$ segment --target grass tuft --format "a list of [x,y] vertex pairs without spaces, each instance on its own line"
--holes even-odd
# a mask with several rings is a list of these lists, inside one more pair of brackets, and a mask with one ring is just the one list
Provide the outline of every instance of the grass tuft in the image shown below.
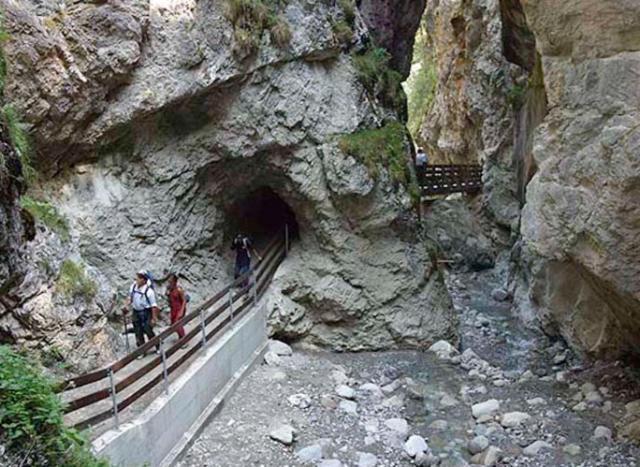
[[93,299],[97,292],[97,286],[93,280],[88,276],[83,266],[77,264],[71,260],[65,260],[62,264],[57,281],[57,287],[60,292],[70,298],[74,298],[78,297],[87,300]]
[[338,4],[343,12],[345,17],[345,20],[348,26],[352,27],[354,25],[356,16],[356,5],[354,0],[338,0]]
[[332,31],[335,41],[340,44],[348,44],[351,42],[354,33],[352,27],[344,20],[340,20],[338,21],[332,22]]
[[364,130],[351,134],[342,136],[339,141],[339,147],[343,152],[359,159],[366,165],[371,175],[377,177],[381,166],[386,168],[394,181],[407,185],[409,180],[405,145],[406,139],[406,131],[404,125],[397,121],[391,121],[380,128]]
[[90,451],[88,442],[76,431],[65,426],[63,420],[63,408],[61,402],[55,393],[55,384],[44,376],[36,363],[17,353],[8,346],[2,345],[0,349],[0,428],[0,438],[7,449],[7,455],[20,458],[25,465],[56,465],[68,467],[108,467],[108,462],[96,459]]
[[60,236],[61,240],[68,241],[70,238],[69,227],[67,221],[57,210],[53,205],[45,201],[39,201],[27,196],[22,196],[20,200],[21,207],[31,214],[36,219],[40,221],[49,229]]
[[264,31],[268,30],[272,41],[277,47],[284,48],[289,44],[292,36],[289,25],[284,19],[277,14],[277,10],[280,5],[286,3],[276,0],[225,0],[224,15],[233,24],[235,45],[234,49],[236,53],[248,55],[257,51]]

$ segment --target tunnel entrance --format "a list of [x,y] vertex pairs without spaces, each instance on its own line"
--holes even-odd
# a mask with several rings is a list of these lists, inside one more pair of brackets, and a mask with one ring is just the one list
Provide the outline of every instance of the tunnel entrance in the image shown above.
[[288,227],[290,240],[295,240],[299,235],[299,227],[294,212],[288,204],[269,187],[261,187],[234,201],[227,210],[227,216],[229,228],[227,235],[230,240],[238,233],[242,233],[252,239],[255,245],[259,247],[266,245],[278,232],[284,229],[285,223]]

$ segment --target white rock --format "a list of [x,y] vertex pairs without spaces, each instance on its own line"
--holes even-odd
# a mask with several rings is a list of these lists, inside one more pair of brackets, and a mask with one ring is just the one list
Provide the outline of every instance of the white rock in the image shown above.
[[598,391],[592,391],[586,394],[585,395],[585,399],[587,402],[596,403],[600,403],[604,400]]
[[539,440],[534,442],[525,448],[523,450],[523,454],[527,456],[535,456],[543,449],[553,449],[553,445],[541,440]]
[[300,393],[289,396],[288,399],[289,403],[294,406],[302,409],[306,409],[311,405],[311,401],[310,397],[305,394]]
[[440,405],[444,408],[452,407],[458,405],[459,401],[454,397],[447,394],[440,399]]
[[445,420],[436,420],[432,422],[431,422],[428,427],[432,430],[439,431],[445,431],[448,427],[449,426],[447,421]]
[[612,431],[608,427],[602,426],[598,426],[594,431],[594,438],[599,439],[599,438],[603,438],[607,440],[611,440],[612,436]]
[[531,418],[529,414],[522,412],[511,412],[503,415],[501,419],[501,425],[506,428],[510,428],[518,426],[525,422]]
[[365,430],[369,433],[377,433],[379,430],[379,423],[377,419],[370,419],[365,421],[364,426]]
[[391,430],[396,432],[405,438],[409,431],[409,427],[407,421],[402,418],[391,418],[384,422],[385,426]]
[[382,402],[382,406],[388,408],[399,408],[403,406],[404,404],[404,396],[401,394],[397,394],[393,396],[386,399]]
[[283,444],[288,445],[292,444],[294,435],[293,427],[287,424],[279,424],[272,429],[269,434],[270,438],[279,442]]
[[488,438],[484,436],[477,436],[469,442],[467,447],[469,451],[472,455],[478,454],[488,448],[489,444]]
[[397,390],[401,385],[401,380],[397,379],[392,382],[386,385],[381,388],[382,392],[386,394],[390,394]]
[[268,351],[272,352],[279,356],[292,356],[292,348],[287,344],[281,341],[275,340],[268,340]]
[[331,371],[330,376],[337,384],[345,384],[349,381],[349,377],[347,375],[344,371],[338,370],[337,369]]
[[343,464],[338,460],[336,459],[329,459],[327,460],[322,460],[319,464],[318,462],[318,467],[342,467]]
[[429,449],[427,444],[423,437],[416,435],[411,435],[404,445],[405,452],[411,457],[416,457],[420,453],[426,453]]
[[597,391],[597,386],[596,388],[595,384],[588,382],[585,383],[581,385],[581,390],[583,394],[587,395],[587,394],[592,392]]
[[580,446],[576,444],[567,444],[563,449],[564,452],[571,456],[578,456],[581,452],[582,450]]
[[358,452],[358,462],[357,467],[375,467],[378,462],[377,456],[373,454],[366,452]]
[[342,384],[342,385],[337,386],[336,391],[337,395],[345,399],[354,399],[356,395],[356,393],[354,389],[346,385]]
[[579,403],[573,406],[572,409],[572,410],[577,412],[581,412],[587,409],[587,404],[584,402],[579,402]]
[[438,357],[442,359],[449,358],[453,355],[458,354],[457,349],[448,342],[443,340],[440,340],[432,345],[429,349],[429,351],[434,352]]
[[539,397],[530,399],[526,400],[527,404],[534,406],[538,405],[542,405],[546,404],[546,402],[543,398]]
[[295,452],[295,457],[303,463],[314,463],[318,462],[322,459],[323,455],[323,447],[319,444],[315,444],[303,448]]
[[492,466],[496,464],[502,457],[502,452],[498,447],[491,446],[481,453],[474,455],[471,459],[471,463],[487,466]]
[[264,358],[265,363],[270,366],[277,366],[281,365],[282,362],[279,356],[275,353],[271,351],[269,351],[265,353]]
[[506,300],[509,298],[509,294],[505,289],[501,288],[496,288],[492,290],[491,295],[494,300],[501,302]]
[[338,407],[343,411],[349,414],[353,415],[357,415],[357,409],[358,405],[356,402],[349,400],[341,400]]
[[500,409],[500,402],[495,399],[491,399],[484,402],[479,403],[472,405],[472,413],[475,418],[479,418],[483,416],[488,416],[492,415]]

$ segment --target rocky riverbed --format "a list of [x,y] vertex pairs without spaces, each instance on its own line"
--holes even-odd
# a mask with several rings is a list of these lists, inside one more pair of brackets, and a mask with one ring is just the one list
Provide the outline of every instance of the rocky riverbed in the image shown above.
[[464,466],[469,464],[535,466],[636,466],[640,459],[640,448],[618,436],[632,429],[634,419],[640,418],[640,402],[635,402],[628,375],[613,370],[602,372],[592,381],[586,380],[584,368],[561,342],[551,342],[544,336],[523,328],[510,318],[508,300],[495,285],[498,279],[490,273],[450,276],[448,282],[461,318],[462,349],[456,349],[441,340],[427,352],[401,351],[370,353],[332,353],[272,342],[264,362],[252,371],[179,461],[179,466],[271,466],[316,465],[324,467],[425,465]]

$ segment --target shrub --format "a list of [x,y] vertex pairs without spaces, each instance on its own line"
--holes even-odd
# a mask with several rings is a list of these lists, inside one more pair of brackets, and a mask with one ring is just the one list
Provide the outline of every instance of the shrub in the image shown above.
[[263,31],[269,30],[271,39],[276,46],[283,48],[287,46],[291,38],[291,34],[288,23],[275,13],[280,2],[276,0],[225,0],[225,17],[233,24],[235,45],[236,52],[248,54],[255,52],[259,46]]
[[353,31],[351,26],[344,20],[332,22],[332,30],[333,36],[336,42],[342,44],[348,44],[352,39],[353,35]]
[[97,460],[90,452],[87,441],[76,431],[64,426],[62,405],[54,391],[54,384],[43,375],[35,363],[13,351],[10,347],[3,345],[0,350],[0,432],[9,454],[18,458],[27,456],[32,462],[25,462],[26,465],[58,465],[68,467],[109,467],[105,460]]
[[11,143],[21,161],[23,177],[28,184],[32,183],[36,176],[36,173],[31,163],[31,148],[28,135],[21,122],[17,112],[13,106],[9,105],[5,105],[2,109],[4,123],[7,129]]
[[381,99],[383,103],[394,108],[399,108],[404,101],[405,96],[401,85],[402,81],[402,75],[398,72],[390,68],[391,55],[383,48],[379,47],[374,48],[369,48],[363,53],[354,56],[354,63],[360,80],[368,91],[375,96]]
[[378,176],[380,166],[387,168],[393,180],[408,185],[407,162],[405,146],[406,132],[404,125],[396,121],[392,121],[380,128],[364,130],[351,134],[342,136],[339,141],[339,146],[342,151],[364,162],[372,176]]
[[338,4],[342,10],[344,14],[347,25],[351,27],[354,24],[356,16],[356,6],[354,0],[338,0]]
[[414,139],[419,140],[419,131],[425,117],[431,108],[435,92],[437,81],[437,76],[435,67],[431,61],[423,60],[420,64],[420,66],[407,82],[408,114],[408,128]]
[[53,205],[45,201],[38,201],[28,196],[22,196],[20,200],[21,207],[27,211],[36,219],[40,221],[48,228],[55,233],[59,235],[62,240],[67,241],[70,239],[69,228],[67,221],[57,210]]
[[87,274],[84,268],[71,260],[65,260],[62,264],[57,281],[57,287],[59,291],[68,297],[74,298],[78,297],[89,300],[95,296],[97,292],[97,287],[95,283]]

